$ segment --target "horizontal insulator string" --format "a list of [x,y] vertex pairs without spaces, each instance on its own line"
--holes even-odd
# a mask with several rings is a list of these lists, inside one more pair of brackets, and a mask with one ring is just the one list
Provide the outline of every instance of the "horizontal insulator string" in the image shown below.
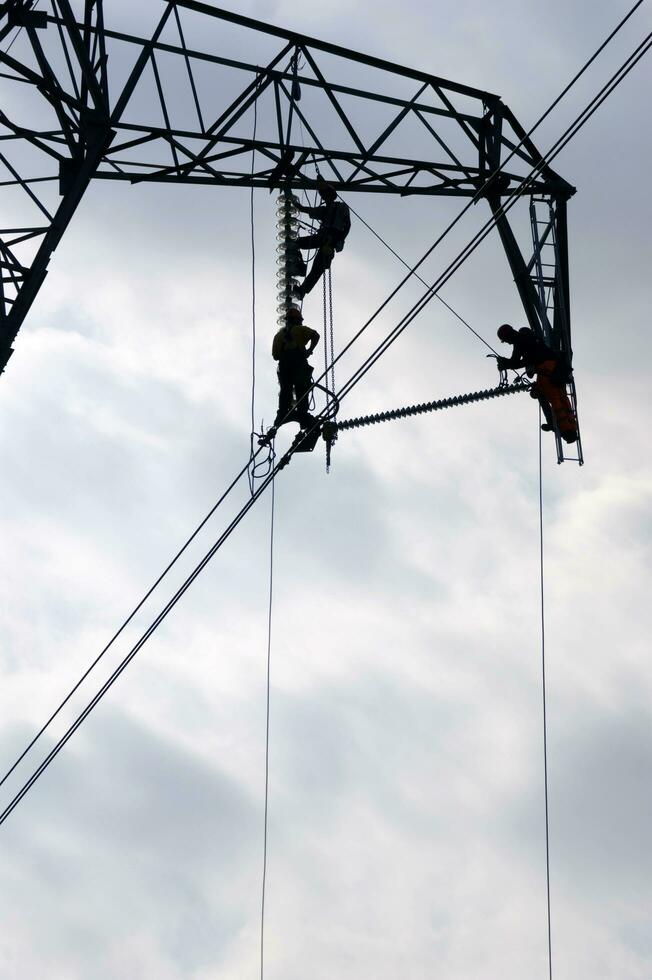
[[347,429],[351,429],[435,411],[525,391],[529,391],[529,386],[520,382],[484,390],[392,410],[371,415],[344,420],[337,423],[338,432]]

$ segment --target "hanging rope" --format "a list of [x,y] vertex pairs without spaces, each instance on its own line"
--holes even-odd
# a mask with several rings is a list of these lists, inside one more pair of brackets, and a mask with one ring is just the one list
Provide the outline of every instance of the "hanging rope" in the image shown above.
[[543,724],[544,776],[545,823],[546,867],[547,911],[548,955],[549,980],[552,980],[551,908],[550,887],[549,811],[548,788],[547,729],[546,693],[545,647],[545,614],[544,591],[544,552],[543,519],[542,466],[542,411],[539,406],[538,448],[539,476],[539,536],[541,636],[542,690]]
[[[252,313],[252,349],[251,362],[252,370],[251,405],[250,458],[254,460],[255,448],[255,394],[256,372],[256,285],[255,266],[256,262],[255,241],[255,224],[253,179],[255,164],[255,146],[257,127],[257,98],[253,104],[254,119],[253,126],[251,170],[252,182],[250,193],[250,229],[251,251]],[[250,493],[254,494],[255,472],[255,464],[248,469],[248,478]]]
[[270,723],[270,690],[272,625],[274,530],[275,496],[275,480],[272,478],[271,495],[271,518],[270,541],[269,576],[268,629],[267,653],[266,692],[266,717],[264,815],[263,864],[261,899],[260,956],[260,975],[262,980],[264,975],[264,933],[267,863],[268,821],[269,779],[269,745]]

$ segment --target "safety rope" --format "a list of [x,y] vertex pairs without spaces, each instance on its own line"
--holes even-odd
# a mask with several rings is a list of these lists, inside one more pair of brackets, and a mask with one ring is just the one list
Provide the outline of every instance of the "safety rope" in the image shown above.
[[545,826],[547,911],[548,964],[549,972],[549,980],[552,980],[551,902],[550,885],[549,809],[548,786],[547,722],[546,699],[545,635],[545,601],[544,578],[544,547],[543,514],[542,467],[542,410],[539,406],[538,448],[539,478],[539,539],[540,585],[541,650],[542,680],[543,736],[544,774]]
[[271,489],[270,555],[269,562],[269,588],[266,687],[265,768],[264,811],[263,864],[261,899],[260,956],[260,975],[262,980],[264,976],[264,935],[267,868],[268,820],[269,785],[269,746],[270,724],[270,691],[273,591],[274,522],[275,506],[275,480],[272,478]]
[[335,423],[337,431],[346,430],[440,410],[522,392],[529,391],[529,386],[521,381],[510,384],[502,385],[493,388],[447,398],[360,417],[350,419]]

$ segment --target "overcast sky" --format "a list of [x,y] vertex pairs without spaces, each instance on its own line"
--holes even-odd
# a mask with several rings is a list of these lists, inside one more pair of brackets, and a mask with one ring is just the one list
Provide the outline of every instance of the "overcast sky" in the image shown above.
[[[518,396],[340,435],[328,476],[322,450],[295,459],[276,481],[265,976],[272,980],[426,980],[518,980],[548,976],[538,535],[538,416],[532,400]],[[63,239],[0,383],[0,510],[5,556],[0,573],[1,764],[3,773],[148,588],[246,460],[249,452],[252,329],[249,191],[131,185],[98,181],[91,186]],[[49,980],[245,980],[259,976],[270,508],[267,493],[2,828],[1,977],[43,977]],[[649,104],[652,61],[643,61],[553,164],[578,191],[569,206],[574,352],[586,466],[557,465],[552,440],[543,439],[552,944],[556,980],[648,980],[652,973],[652,664],[650,658],[650,282]],[[497,93],[528,129],[629,8],[622,0],[532,0],[294,4],[266,0],[238,4],[241,13]],[[342,407],[344,417],[489,387],[496,375],[483,347],[445,308],[433,301]],[[357,220],[333,268],[336,347],[344,345],[402,276],[401,266]],[[504,320],[523,324],[522,311],[498,237],[490,237],[442,293],[487,340]],[[244,481],[144,609],[47,738],[1,791],[4,806],[247,498]],[[276,378],[268,347],[276,327],[274,199],[255,193],[257,288],[256,418],[270,423],[276,410]],[[420,256],[460,204],[359,194],[350,203],[410,261]],[[544,151],[644,36],[652,23],[648,1],[536,136]],[[107,18],[116,29],[150,32],[164,5],[106,0]],[[425,272],[433,279],[488,215],[479,204],[452,243],[432,257]],[[371,337],[380,338],[421,293],[410,284]],[[305,321],[322,332],[319,288],[305,302]],[[341,381],[364,357],[364,345],[341,366]]]

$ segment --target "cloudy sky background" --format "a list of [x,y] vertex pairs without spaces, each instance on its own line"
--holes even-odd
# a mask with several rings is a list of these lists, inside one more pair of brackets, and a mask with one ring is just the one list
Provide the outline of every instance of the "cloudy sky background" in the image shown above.
[[[328,477],[320,453],[295,459],[276,484],[266,976],[288,980],[342,976],[365,980],[547,977],[547,956],[538,557],[538,417],[529,398],[512,398],[341,435]],[[248,191],[117,185],[93,183],[63,240],[0,384],[3,539],[1,630],[3,772],[144,593],[248,457],[251,379],[251,296]],[[239,980],[259,975],[270,495],[265,496],[3,827],[0,959],[3,977]],[[649,267],[650,62],[641,63],[554,164],[578,190],[569,208],[575,362],[586,464],[557,466],[551,440],[544,443],[548,712],[553,956],[555,977],[642,980],[652,975],[650,630]],[[528,128],[628,9],[629,3],[479,3],[363,3],[241,3],[237,11],[500,94]],[[345,403],[344,417],[486,387],[495,380],[483,346],[434,301]],[[344,345],[403,274],[400,266],[357,221],[333,272],[337,345]],[[489,340],[504,320],[523,321],[498,237],[491,237],[442,293]],[[422,254],[460,204],[359,195],[350,203],[410,261]],[[273,198],[255,194],[258,304],[257,417],[273,418],[277,383],[268,350],[275,327]],[[247,497],[243,484],[130,627],[73,705],[80,710]],[[646,2],[602,59],[540,130],[536,143],[544,151],[652,26]],[[134,12],[126,2],[110,2],[112,26],[148,33],[162,6],[149,0]],[[487,216],[480,205],[426,268],[433,279]],[[380,338],[421,292],[409,285],[373,335]],[[319,290],[305,304],[306,321],[321,330]],[[30,771],[28,764],[2,790],[5,804]],[[371,341],[337,371],[341,379],[361,361]]]

